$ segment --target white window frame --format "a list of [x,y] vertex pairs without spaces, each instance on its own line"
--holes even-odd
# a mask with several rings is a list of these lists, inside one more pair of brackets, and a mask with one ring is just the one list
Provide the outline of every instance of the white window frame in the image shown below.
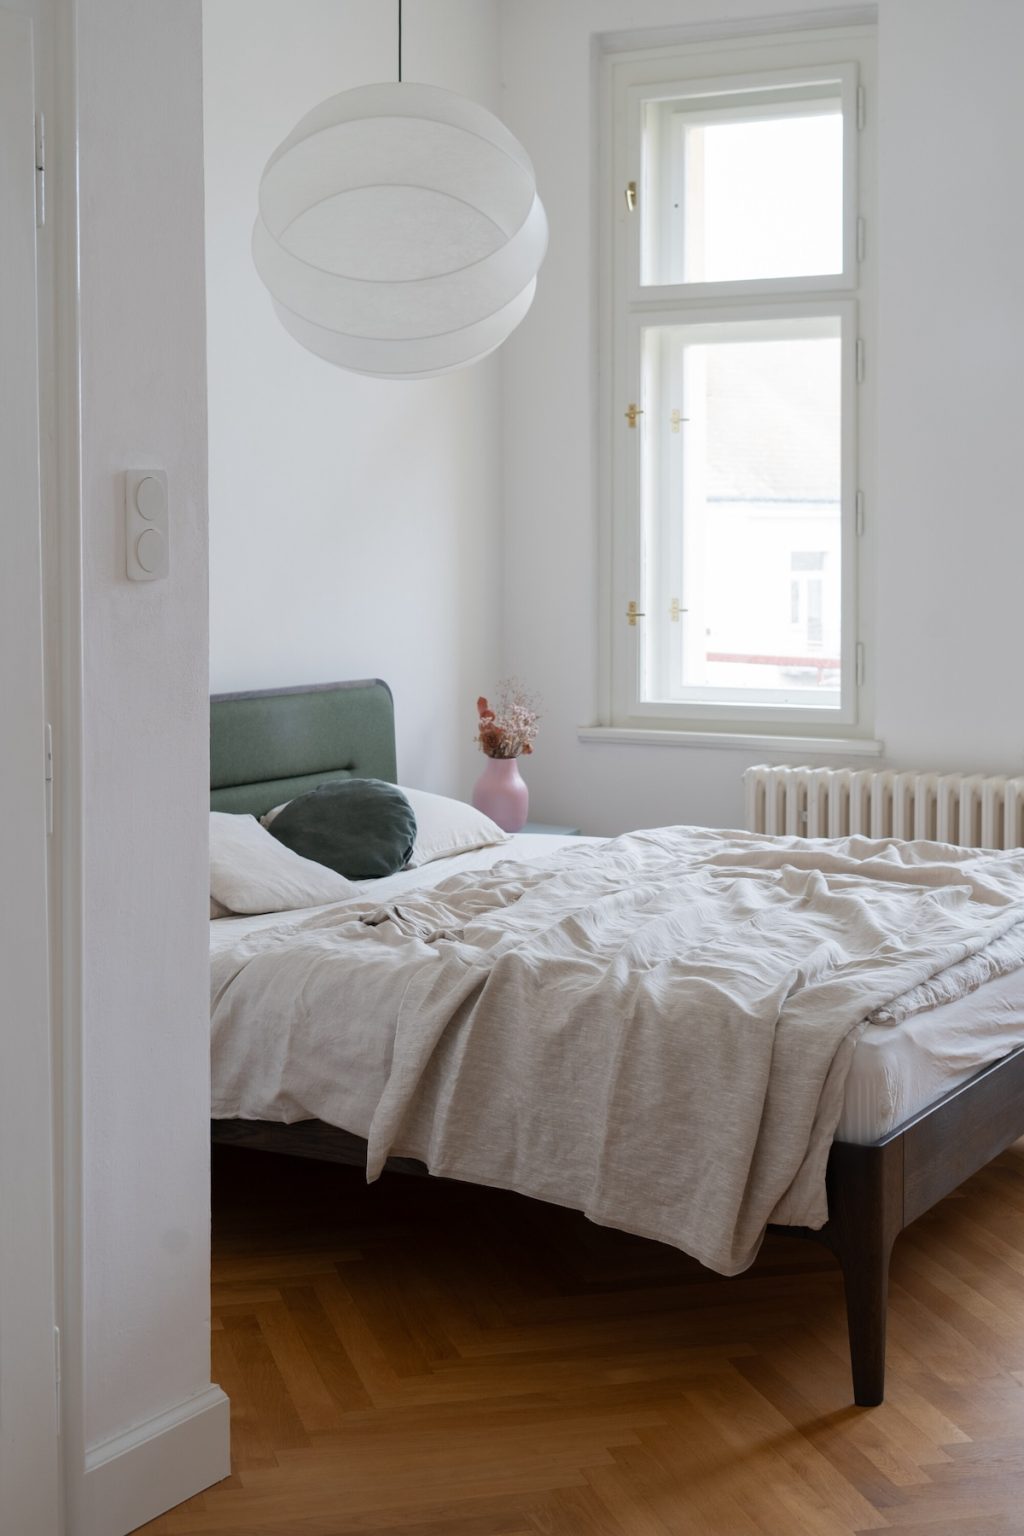
[[[639,215],[626,222],[629,294],[631,301],[652,300],[665,304],[677,300],[761,296],[769,285],[772,292],[806,294],[818,291],[849,290],[857,287],[858,133],[845,133],[843,151],[843,268],[839,274],[655,285],[641,283],[641,248],[647,208],[651,201],[651,190],[642,152],[642,118],[644,105],[658,99],[693,103],[687,115],[705,100],[708,119],[737,121],[756,112],[758,118],[779,114],[809,93],[815,102],[819,99],[812,86],[839,84],[838,98],[845,123],[856,123],[858,76],[856,63],[837,63],[824,68],[807,67],[782,70],[753,70],[718,78],[684,77],[660,83],[631,86],[626,89],[629,164],[641,168],[638,183]],[[732,105],[726,108],[723,98],[734,97]]]
[[[704,731],[780,736],[866,738],[872,733],[873,697],[867,644],[874,455],[872,370],[875,299],[872,239],[874,220],[873,146],[869,111],[875,84],[875,28],[865,25],[692,42],[605,57],[602,160],[604,189],[601,292],[602,416],[598,469],[602,495],[603,577],[601,595],[603,721],[612,727],[668,732]],[[644,407],[640,354],[643,327],[816,315],[837,316],[843,337],[842,446],[843,671],[839,707],[743,703],[645,702],[641,697],[642,618],[630,627],[626,614],[629,603],[646,612],[641,568],[641,446],[646,417],[632,430],[624,417],[630,403]],[[641,283],[641,245],[645,195],[641,137],[643,104],[657,98],[715,102],[741,85],[749,104],[764,100],[765,90],[792,92],[790,101],[826,80],[842,103],[844,115],[844,219],[842,272],[827,275],[654,285]],[[624,193],[635,182],[640,206],[630,212]]]

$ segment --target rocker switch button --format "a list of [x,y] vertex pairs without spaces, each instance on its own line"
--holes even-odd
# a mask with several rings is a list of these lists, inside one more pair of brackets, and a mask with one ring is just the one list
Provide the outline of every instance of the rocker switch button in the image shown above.
[[154,527],[144,530],[137,540],[135,553],[139,564],[148,575],[153,575],[158,572],[164,552],[164,538]]
[[124,494],[126,576],[132,581],[151,581],[167,577],[169,568],[168,498],[166,472],[160,469],[126,470]]
[[139,481],[135,491],[135,503],[138,511],[145,520],[152,521],[166,515],[167,506],[166,497],[166,488],[155,475],[147,475]]

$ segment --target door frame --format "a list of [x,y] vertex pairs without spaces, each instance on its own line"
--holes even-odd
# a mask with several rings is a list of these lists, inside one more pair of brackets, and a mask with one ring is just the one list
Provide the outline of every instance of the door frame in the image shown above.
[[0,1468],[5,1512],[24,1536],[49,1536],[63,1529],[63,1492],[59,1429],[59,1335],[57,1330],[53,1032],[51,1008],[51,940],[44,650],[40,388],[40,292],[37,238],[36,31],[34,16],[2,6],[0,13],[0,203],[5,210],[0,299],[0,433],[9,511],[0,521],[0,688],[7,731],[0,767],[1,803],[17,809],[0,819],[0,864],[17,875],[0,897],[0,972],[4,977],[9,1027],[0,1034]]

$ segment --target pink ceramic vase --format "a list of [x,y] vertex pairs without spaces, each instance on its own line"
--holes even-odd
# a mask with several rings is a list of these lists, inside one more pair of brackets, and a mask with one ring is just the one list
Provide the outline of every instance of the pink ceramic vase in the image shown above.
[[527,820],[529,795],[528,786],[520,775],[517,758],[498,758],[486,757],[484,768],[473,789],[472,802],[475,807],[493,820],[506,832],[518,832]]

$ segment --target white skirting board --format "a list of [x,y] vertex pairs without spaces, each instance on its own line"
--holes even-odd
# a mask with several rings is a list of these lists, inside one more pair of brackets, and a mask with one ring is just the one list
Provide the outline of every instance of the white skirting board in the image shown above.
[[221,1389],[213,1384],[205,1391],[123,1433],[91,1448],[86,1455],[81,1525],[74,1536],[123,1536],[230,1474],[229,1401]]

